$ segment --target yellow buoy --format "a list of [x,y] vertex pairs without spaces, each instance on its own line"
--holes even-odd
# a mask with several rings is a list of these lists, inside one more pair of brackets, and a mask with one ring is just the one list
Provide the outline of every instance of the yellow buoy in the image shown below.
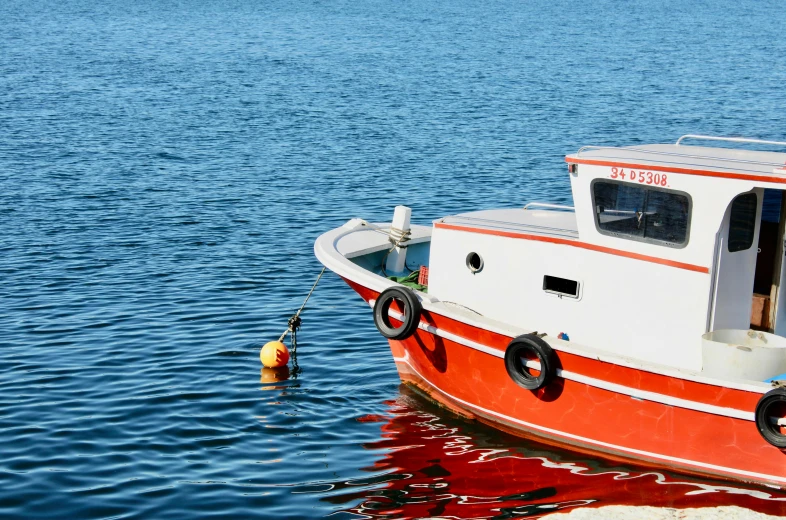
[[263,346],[260,352],[260,360],[265,367],[274,368],[287,365],[290,356],[287,348],[281,341],[271,341]]

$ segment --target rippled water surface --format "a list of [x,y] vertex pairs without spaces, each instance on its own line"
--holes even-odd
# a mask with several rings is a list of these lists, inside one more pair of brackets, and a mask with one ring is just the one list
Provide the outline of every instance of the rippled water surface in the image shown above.
[[320,270],[311,248],[317,235],[354,217],[386,221],[397,203],[409,205],[418,224],[460,210],[520,205],[529,200],[570,201],[564,155],[583,145],[670,141],[685,133],[732,134],[786,140],[786,9],[772,1],[656,2],[470,1],[153,1],[4,0],[0,10],[0,516],[33,518],[372,517],[438,516],[511,519],[589,504],[737,505],[786,516],[785,494],[627,467],[552,449],[457,419],[399,385],[393,361],[363,302],[333,274],[323,279],[303,316],[298,375],[279,381],[260,371],[258,347],[279,336]]

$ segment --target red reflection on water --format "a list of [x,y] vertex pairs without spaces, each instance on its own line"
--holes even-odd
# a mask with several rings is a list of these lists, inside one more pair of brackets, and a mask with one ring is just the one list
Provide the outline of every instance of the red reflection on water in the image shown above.
[[386,416],[377,414],[369,414],[355,419],[359,422],[386,422],[390,419]]
[[369,449],[386,451],[384,457],[367,469],[378,476],[333,484],[327,501],[344,504],[358,500],[357,505],[345,510],[367,518],[407,518],[430,517],[471,518],[535,518],[558,511],[584,506],[597,507],[609,505],[645,505],[681,508],[735,505],[770,514],[786,514],[786,494],[782,491],[751,487],[620,465],[607,461],[592,459],[500,433],[486,427],[434,415],[424,410],[420,400],[414,401],[405,396],[391,403],[381,439],[365,446]]

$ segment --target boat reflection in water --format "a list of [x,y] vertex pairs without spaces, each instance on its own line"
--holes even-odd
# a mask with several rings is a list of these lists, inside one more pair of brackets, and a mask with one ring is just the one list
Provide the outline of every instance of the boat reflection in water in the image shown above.
[[449,412],[435,408],[402,384],[402,395],[390,404],[388,416],[364,416],[359,421],[384,421],[381,439],[364,447],[384,452],[384,456],[367,470],[375,476],[341,482],[323,482],[299,487],[295,492],[325,494],[322,499],[331,503],[348,505],[345,511],[363,518],[407,518],[430,517],[469,518],[535,518],[560,511],[565,512],[581,506],[638,505],[684,508],[734,505],[774,515],[786,515],[786,492],[638,468],[595,459],[545,446],[466,421],[445,417]]

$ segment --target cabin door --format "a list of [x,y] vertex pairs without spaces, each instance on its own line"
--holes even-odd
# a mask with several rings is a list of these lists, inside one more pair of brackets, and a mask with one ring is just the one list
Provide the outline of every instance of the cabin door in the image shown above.
[[[715,268],[713,310],[708,330],[752,328],[786,336],[786,190],[757,190],[737,196],[727,210],[717,239]],[[758,199],[758,207],[754,206],[754,193]]]
[[752,305],[752,294],[757,257],[759,232],[763,193],[763,189],[754,189],[753,191],[741,194],[734,198],[727,209],[717,236],[715,257],[712,282],[714,286],[708,330],[735,329],[749,329]]

